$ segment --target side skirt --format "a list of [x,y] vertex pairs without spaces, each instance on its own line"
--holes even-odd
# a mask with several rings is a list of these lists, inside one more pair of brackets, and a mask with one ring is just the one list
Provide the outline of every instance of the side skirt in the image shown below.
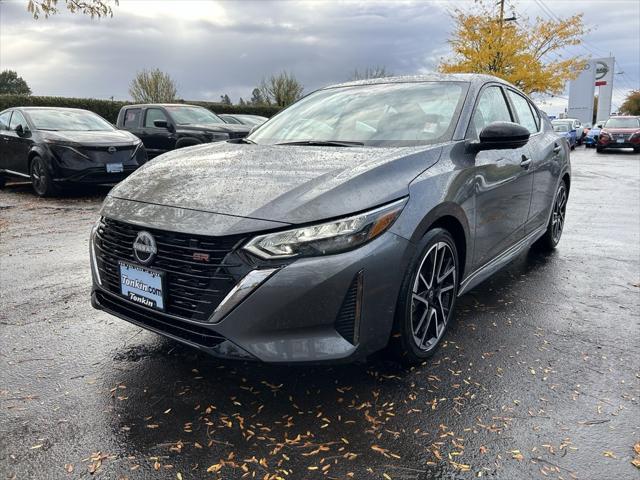
[[467,292],[482,282],[509,263],[522,252],[528,248],[546,232],[546,224],[533,231],[515,244],[504,251],[486,264],[470,274],[461,282],[458,294],[460,296]]
[[22,173],[6,169],[0,169],[0,173],[3,173],[14,176],[26,178],[30,178],[31,177],[27,174]]

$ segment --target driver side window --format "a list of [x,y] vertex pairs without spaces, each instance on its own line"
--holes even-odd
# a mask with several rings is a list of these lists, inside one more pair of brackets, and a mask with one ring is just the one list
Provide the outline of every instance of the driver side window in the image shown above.
[[492,86],[485,89],[481,94],[474,113],[471,124],[474,130],[473,134],[477,139],[482,129],[491,123],[500,121],[505,122],[513,122],[512,118],[505,98],[501,88],[496,86]]
[[10,130],[15,130],[15,129],[18,125],[22,125],[24,129],[28,126],[26,121],[24,117],[21,112],[17,111],[14,111],[12,116],[11,119],[9,127]]
[[153,124],[157,120],[164,121],[168,121],[166,116],[162,110],[155,108],[146,110],[144,126],[150,128],[158,128]]
[[8,111],[1,114],[0,115],[0,130],[5,130],[5,131],[9,129],[9,123],[11,115],[11,111]]

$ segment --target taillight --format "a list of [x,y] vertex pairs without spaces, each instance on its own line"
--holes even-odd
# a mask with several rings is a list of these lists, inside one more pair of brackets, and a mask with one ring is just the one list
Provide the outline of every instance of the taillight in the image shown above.
[[598,138],[598,142],[601,143],[608,143],[610,140],[611,139],[609,134],[607,132],[601,131]]

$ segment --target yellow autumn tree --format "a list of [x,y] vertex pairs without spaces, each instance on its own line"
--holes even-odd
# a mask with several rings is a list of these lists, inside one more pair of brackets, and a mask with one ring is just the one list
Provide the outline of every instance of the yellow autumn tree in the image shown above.
[[562,92],[567,81],[575,78],[584,67],[587,59],[579,57],[568,57],[564,47],[579,45],[582,37],[587,31],[583,23],[582,13],[565,19],[551,20],[536,18],[533,23],[524,17],[518,17],[516,21],[505,20],[499,6],[478,1],[473,4],[473,11],[456,10],[453,15],[455,23],[455,30],[448,42],[453,50],[453,57],[442,60],[438,68],[442,73],[478,73],[494,75],[512,83],[528,94],[535,93],[557,94]]

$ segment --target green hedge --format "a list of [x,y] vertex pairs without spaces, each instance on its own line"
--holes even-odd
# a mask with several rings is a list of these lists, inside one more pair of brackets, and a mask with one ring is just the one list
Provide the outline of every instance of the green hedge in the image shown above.
[[[114,101],[85,98],[52,97],[40,96],[6,95],[0,95],[0,111],[8,108],[20,106],[43,106],[58,107],[79,108],[89,110],[94,112],[115,124],[119,110],[125,105],[132,104],[133,102]],[[184,101],[183,103],[193,104],[202,106],[210,110],[215,113],[244,114],[251,114],[271,117],[280,110],[280,107],[272,106],[251,106],[229,105],[211,102],[193,101]]]

